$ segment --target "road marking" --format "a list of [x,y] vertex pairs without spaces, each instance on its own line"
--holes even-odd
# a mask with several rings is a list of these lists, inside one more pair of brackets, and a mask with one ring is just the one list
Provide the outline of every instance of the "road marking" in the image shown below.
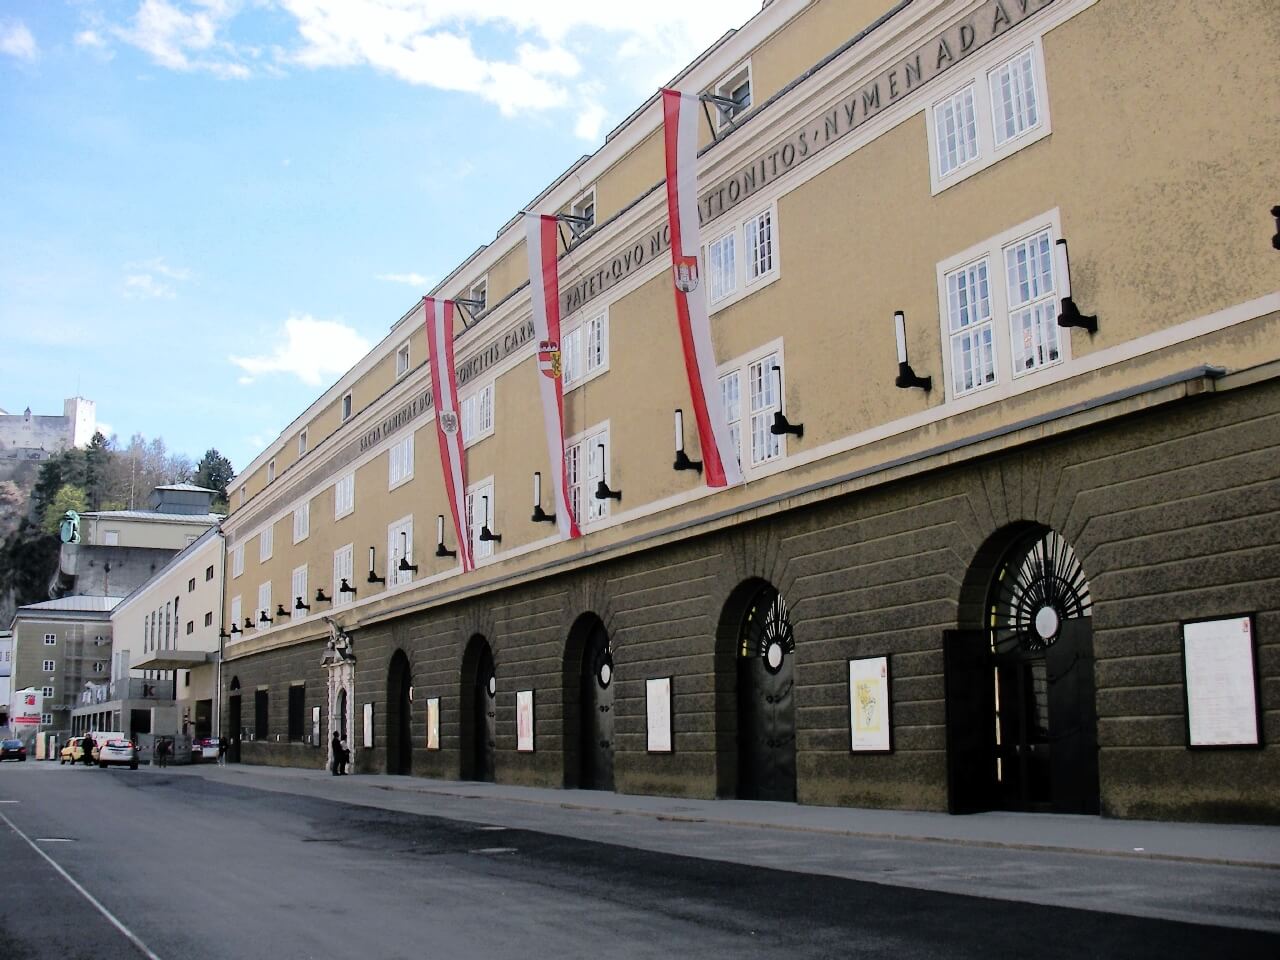
[[36,838],[37,842],[56,843],[73,842],[71,838],[48,837],[42,838]]
[[500,826],[495,825],[491,826],[483,826],[478,829],[485,831],[505,831],[507,828],[504,826]]
[[0,814],[0,818],[15,833],[20,837],[37,853],[43,858],[76,890],[92,905],[140,951],[149,960],[162,960],[159,956],[152,951],[130,930],[93,896],[11,821],[7,816]]
[[17,800],[0,800],[0,804],[17,804],[21,802]]
[[478,854],[491,855],[513,853],[517,852],[516,848],[508,847],[494,847],[490,848],[484,848],[471,851],[474,854]]

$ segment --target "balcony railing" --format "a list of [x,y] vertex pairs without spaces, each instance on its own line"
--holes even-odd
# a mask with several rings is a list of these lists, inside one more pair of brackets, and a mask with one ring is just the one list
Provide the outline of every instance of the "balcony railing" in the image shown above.
[[172,700],[175,695],[172,680],[155,680],[131,678],[116,681],[111,683],[110,700],[141,699]]

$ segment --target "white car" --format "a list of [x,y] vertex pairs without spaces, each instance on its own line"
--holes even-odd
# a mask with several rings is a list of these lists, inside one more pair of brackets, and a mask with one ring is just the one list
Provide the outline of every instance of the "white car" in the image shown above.
[[110,739],[100,744],[97,753],[99,768],[105,768],[111,765],[127,765],[133,770],[137,770],[139,766],[138,754],[135,746],[131,741],[124,739]]

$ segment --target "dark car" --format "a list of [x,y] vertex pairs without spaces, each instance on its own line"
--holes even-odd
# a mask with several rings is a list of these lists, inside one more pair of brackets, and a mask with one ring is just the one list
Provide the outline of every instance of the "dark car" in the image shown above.
[[21,740],[15,739],[6,739],[0,742],[0,761],[7,760],[14,760],[25,761],[27,758],[27,751],[25,746]]

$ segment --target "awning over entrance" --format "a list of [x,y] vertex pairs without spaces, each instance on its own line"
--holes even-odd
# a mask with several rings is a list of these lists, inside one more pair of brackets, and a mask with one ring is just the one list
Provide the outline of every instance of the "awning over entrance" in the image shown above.
[[182,650],[169,649],[155,651],[129,664],[131,670],[165,670],[192,669],[213,661],[213,655],[206,651]]

